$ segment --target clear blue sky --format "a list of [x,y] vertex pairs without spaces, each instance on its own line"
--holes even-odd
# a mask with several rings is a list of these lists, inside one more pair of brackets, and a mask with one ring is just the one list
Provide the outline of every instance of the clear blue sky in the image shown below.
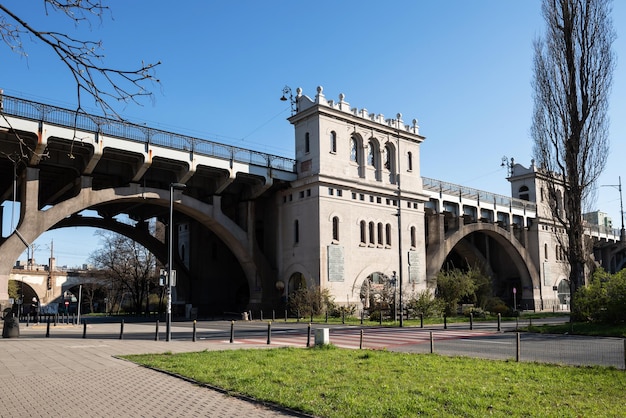
[[[293,130],[287,121],[289,106],[278,100],[285,84],[312,97],[320,84],[329,100],[343,92],[351,106],[392,117],[400,111],[407,122],[417,117],[421,133],[426,136],[421,155],[421,175],[510,196],[505,168],[499,167],[503,155],[529,166],[533,145],[529,134],[532,109],[532,41],[545,30],[539,0],[335,1],[191,1],[135,0],[110,2],[111,14],[80,35],[103,42],[107,65],[133,69],[141,62],[162,62],[156,73],[162,84],[153,86],[154,101],[145,101],[142,106],[130,104],[118,109],[126,118],[149,125],[289,157],[294,157]],[[21,58],[3,47],[0,86],[5,93],[64,106],[75,106],[76,99],[71,77],[49,51],[25,38],[23,42],[29,58]],[[617,184],[619,175],[626,178],[622,160],[626,152],[626,39],[620,29],[626,27],[626,2],[617,1],[614,5],[613,18],[618,37],[614,45],[618,60],[611,100],[611,150],[601,184]],[[73,228],[47,233],[38,240],[37,261],[46,263],[52,238],[58,264],[80,265],[99,242],[90,229]],[[38,28],[74,31],[73,25],[61,19],[44,16],[42,2],[9,1],[7,5]],[[619,194],[616,188],[601,187],[594,208],[607,212],[620,227]],[[11,211],[7,207],[3,232],[7,234]]]

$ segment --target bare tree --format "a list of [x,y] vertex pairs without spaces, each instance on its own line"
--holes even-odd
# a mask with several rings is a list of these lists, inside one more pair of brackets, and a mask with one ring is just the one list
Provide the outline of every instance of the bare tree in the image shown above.
[[[160,82],[155,78],[154,69],[160,62],[153,64],[143,62],[136,68],[126,69],[110,68],[105,64],[101,41],[78,39],[68,32],[41,30],[31,25],[27,19],[14,13],[3,4],[0,4],[0,36],[4,42],[12,51],[27,57],[22,41],[22,37],[28,36],[48,46],[69,71],[75,80],[78,103],[77,112],[82,111],[82,97],[84,93],[93,98],[96,104],[105,114],[119,117],[112,104],[117,101],[138,103],[139,98],[153,95],[144,85],[150,82]],[[76,28],[80,25],[90,25],[93,19],[101,19],[110,9],[100,0],[43,0],[42,14],[59,13],[67,17]]]
[[558,229],[565,230],[564,236],[557,232],[556,238],[563,247],[568,261],[571,295],[585,283],[585,262],[588,256],[584,245],[583,205],[592,198],[594,185],[604,168],[609,149],[607,108],[615,62],[612,46],[615,36],[610,15],[611,0],[543,0],[542,10],[546,25],[545,39],[535,40],[534,79],[534,113],[531,130],[534,143],[534,156],[547,178],[548,197],[552,214]]
[[134,312],[138,313],[142,312],[143,303],[147,298],[149,290],[157,284],[156,257],[145,248],[129,238],[118,234],[106,231],[97,231],[102,238],[102,246],[90,255],[90,262],[100,269],[105,278],[111,283],[111,287],[120,289],[131,297]]

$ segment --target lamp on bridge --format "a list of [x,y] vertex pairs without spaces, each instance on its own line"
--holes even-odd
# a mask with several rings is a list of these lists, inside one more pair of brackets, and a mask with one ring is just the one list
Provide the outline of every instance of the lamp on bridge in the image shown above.
[[166,341],[171,341],[171,328],[172,306],[172,275],[173,253],[172,249],[173,245],[173,209],[174,191],[175,189],[180,190],[186,188],[186,184],[182,183],[171,183],[170,186],[169,212],[168,239],[168,254],[167,299],[166,326]]
[[293,97],[292,91],[290,87],[289,86],[285,86],[282,91],[282,95],[280,99],[282,101],[289,101],[291,106],[291,115],[294,115],[297,109],[296,105],[296,101]]
[[513,167],[515,163],[513,158],[509,159],[511,160],[509,161],[508,157],[504,156],[502,158],[501,167],[507,167],[507,178],[512,176],[513,174]]

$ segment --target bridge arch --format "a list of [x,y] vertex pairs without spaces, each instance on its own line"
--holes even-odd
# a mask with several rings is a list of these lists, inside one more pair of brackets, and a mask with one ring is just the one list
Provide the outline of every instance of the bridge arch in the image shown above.
[[[67,219],[82,211],[111,203],[146,203],[167,208],[169,204],[169,190],[142,187],[136,184],[130,186],[98,190],[94,190],[90,187],[83,187],[75,197],[63,201],[45,210],[39,210],[31,199],[26,198],[21,207],[22,217],[15,231],[0,244],[0,285],[7,289],[9,276],[15,261],[24,250],[25,243],[31,243],[42,234],[58,225],[63,225],[72,221]],[[214,196],[212,206],[187,195],[181,195],[175,210],[196,221],[216,235],[230,251],[237,260],[248,283],[250,298],[255,297],[254,292],[259,293],[256,286],[258,271],[257,266],[260,255],[255,253],[255,249],[248,237],[247,233],[221,211],[219,196]],[[142,243],[149,249],[158,248],[157,242],[146,240]],[[162,253],[162,250],[154,254]]]
[[[427,281],[434,284],[437,273],[443,268],[446,261],[453,252],[458,252],[462,258],[470,259],[481,268],[483,272],[497,281],[501,281],[505,279],[518,278],[521,286],[521,292],[520,302],[534,305],[536,299],[540,299],[541,295],[535,295],[535,289],[539,289],[541,286],[538,270],[529,252],[511,232],[495,224],[487,223],[473,223],[462,225],[454,231],[449,231],[441,244],[427,247]],[[503,272],[503,265],[514,270],[515,274]],[[480,248],[477,242],[481,237],[485,238],[485,244]],[[500,260],[494,260],[493,253],[497,249]],[[490,248],[494,243],[498,248]],[[502,277],[504,273],[507,277]]]

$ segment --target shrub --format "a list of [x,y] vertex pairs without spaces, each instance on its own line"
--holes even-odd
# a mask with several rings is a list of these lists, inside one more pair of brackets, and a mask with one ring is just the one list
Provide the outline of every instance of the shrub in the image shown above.
[[443,312],[443,305],[442,300],[435,298],[433,294],[428,290],[423,290],[409,300],[407,304],[407,308],[413,311],[417,315],[421,314],[425,317],[434,317],[441,316]]
[[512,309],[508,307],[503,300],[497,297],[492,297],[488,299],[485,308],[485,310],[493,314],[510,315]]
[[626,321],[626,269],[614,274],[610,274],[601,269],[595,271],[590,282],[587,286],[579,288],[574,296],[574,300],[572,316],[575,321],[586,321],[602,323],[616,323]]

